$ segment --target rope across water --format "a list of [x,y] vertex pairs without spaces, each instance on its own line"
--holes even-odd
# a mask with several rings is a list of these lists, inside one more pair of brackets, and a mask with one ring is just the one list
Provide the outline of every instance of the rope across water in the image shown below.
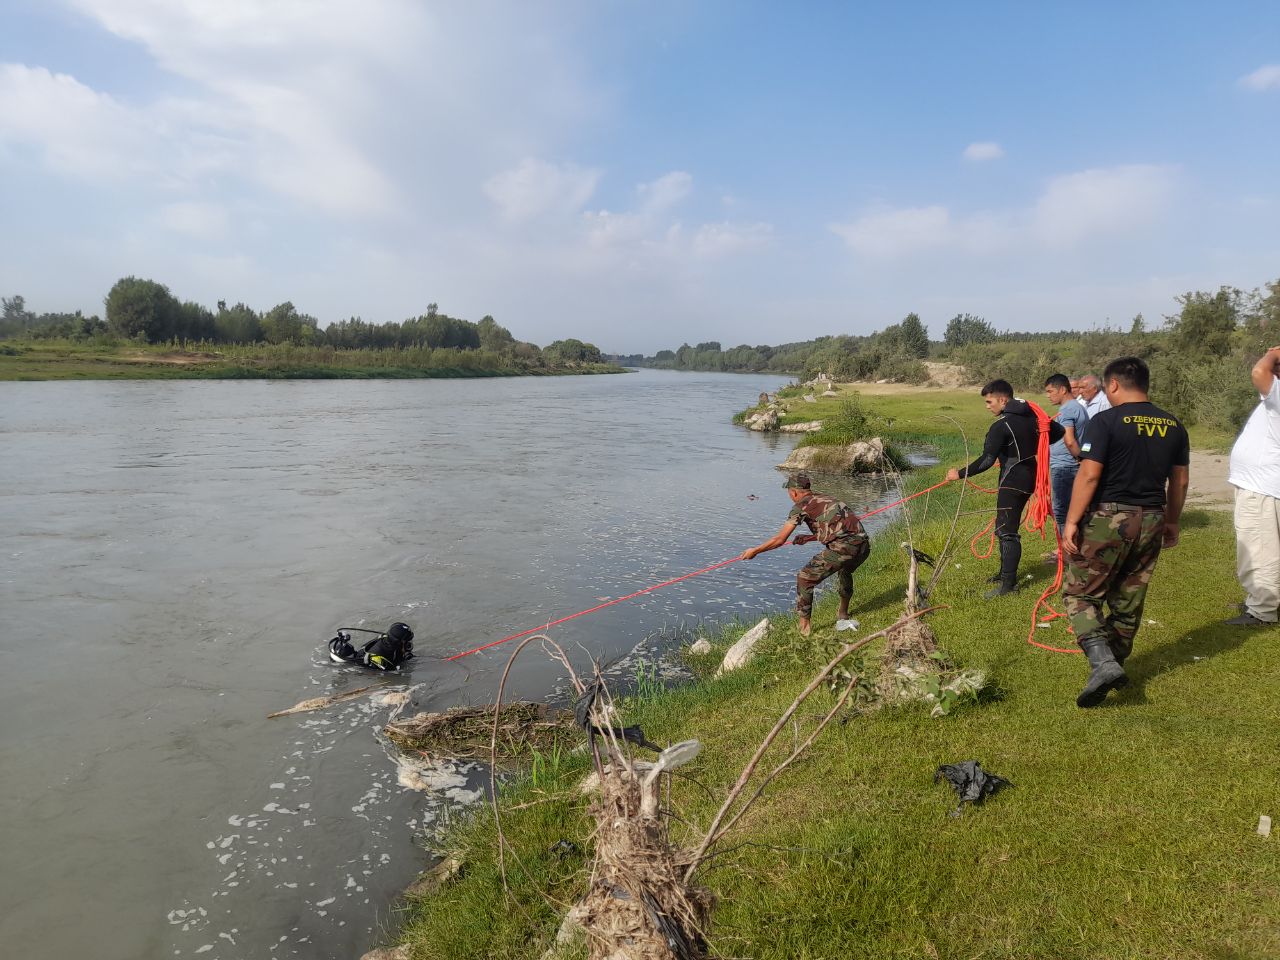
[[[650,586],[621,597],[614,598],[591,607],[475,647],[447,657],[445,661],[455,661],[479,652],[519,639],[609,607],[653,592],[663,588],[716,570],[737,562],[740,558],[734,557]],[[951,481],[944,480],[933,485],[861,515],[858,519],[865,519],[893,508],[945,486]],[[1059,551],[1058,579],[1037,604],[1036,611],[1048,595],[1056,589],[1061,579],[1061,556]],[[1029,637],[1028,642],[1043,649],[1069,653],[1080,651],[1063,650],[1038,643]],[[1035,614],[1033,613],[1033,635],[1035,628]],[[980,490],[985,489],[971,483],[975,487]],[[1054,611],[1053,616],[1062,616]]]
[[[740,559],[735,557],[650,586],[627,595],[612,599],[587,609],[579,611],[546,623],[458,653],[445,659],[450,662],[512,641],[626,601],[735,563]],[[858,519],[864,519],[894,507],[944,486],[948,481],[944,481],[864,514]]]

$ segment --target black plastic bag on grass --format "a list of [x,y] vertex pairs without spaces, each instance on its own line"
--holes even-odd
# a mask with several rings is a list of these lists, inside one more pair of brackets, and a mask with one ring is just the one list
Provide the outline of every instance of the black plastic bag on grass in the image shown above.
[[934,776],[935,784],[945,778],[956,792],[960,802],[951,814],[952,818],[960,816],[965,803],[981,804],[985,798],[1004,788],[1014,786],[1011,782],[1000,776],[983,770],[980,763],[974,759],[956,764],[945,764],[938,767]]
[[[604,736],[607,731],[590,723],[590,714],[599,693],[599,685],[592,681],[576,701],[573,710],[577,725],[589,734],[589,738],[596,735]],[[662,751],[661,747],[648,740],[640,726],[634,725],[626,727],[608,727],[614,736],[638,746],[658,752]]]

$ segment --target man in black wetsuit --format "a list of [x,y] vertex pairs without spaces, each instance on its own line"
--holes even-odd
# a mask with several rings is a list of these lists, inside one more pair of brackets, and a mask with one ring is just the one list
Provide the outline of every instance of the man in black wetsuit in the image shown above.
[[[1020,525],[1023,511],[1034,489],[1039,426],[1036,415],[1025,401],[1014,398],[1012,386],[1006,380],[992,380],[981,391],[986,407],[996,419],[986,434],[982,454],[968,466],[947,471],[947,479],[952,481],[981,474],[999,461],[1000,469],[996,506],[995,533],[999,543],[1000,571],[990,580],[998,585],[984,596],[989,599],[1013,592],[1017,587],[1018,568],[1021,557]],[[1056,442],[1065,434],[1060,424],[1049,420],[1050,442]]]

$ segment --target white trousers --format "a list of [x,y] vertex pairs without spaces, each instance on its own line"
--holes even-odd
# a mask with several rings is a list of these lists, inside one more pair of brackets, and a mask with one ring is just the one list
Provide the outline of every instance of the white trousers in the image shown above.
[[1246,593],[1246,610],[1260,620],[1277,623],[1277,612],[1280,607],[1280,499],[1236,487],[1234,517],[1237,548],[1237,568],[1239,580]]

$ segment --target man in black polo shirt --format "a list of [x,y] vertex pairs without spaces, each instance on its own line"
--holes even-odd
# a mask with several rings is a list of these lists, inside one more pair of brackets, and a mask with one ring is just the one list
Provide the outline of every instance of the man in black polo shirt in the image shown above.
[[1063,546],[1069,558],[1062,595],[1073,631],[1091,666],[1090,676],[1076,702],[1080,708],[1101,705],[1108,692],[1129,682],[1123,668],[1141,621],[1145,595],[1162,546],[1175,547],[1189,479],[1189,442],[1186,430],[1178,420],[1148,401],[1149,369],[1138,357],[1124,357],[1109,363],[1102,379],[1111,406],[1091,419],[1063,533]]

